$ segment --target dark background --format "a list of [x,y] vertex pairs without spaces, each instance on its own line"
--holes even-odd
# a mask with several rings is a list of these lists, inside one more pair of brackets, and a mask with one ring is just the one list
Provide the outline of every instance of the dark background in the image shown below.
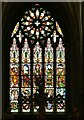
[[[84,35],[83,37],[84,31],[84,17],[83,13],[84,9],[84,3],[73,3],[69,2],[65,3],[50,2],[50,3],[45,2],[41,2],[40,5],[42,7],[46,10],[48,10],[56,21],[58,22],[61,28],[64,35],[64,36],[63,40],[65,45],[66,51],[66,80],[67,86],[66,84],[67,94],[67,102],[66,100],[67,106],[67,115],[56,114],[52,114],[46,115],[46,119],[58,119],[63,119],[63,117],[66,119],[68,119],[74,115],[77,116],[73,111],[75,109],[77,109],[77,112],[79,116],[79,119],[82,119],[83,115],[84,104],[83,100],[84,102],[83,94],[84,96],[84,85],[82,67],[83,69],[82,59],[83,61],[83,43]],[[2,74],[3,82],[3,119],[5,115],[5,119],[9,116],[10,112],[9,111],[9,51],[11,44],[12,41],[10,37],[13,30],[17,22],[20,21],[21,17],[23,16],[25,12],[33,7],[35,3],[17,3],[19,2],[15,3],[16,2],[6,3],[7,2],[3,3],[2,12],[2,35],[3,39],[2,44],[2,68],[3,76]],[[35,120],[35,115],[32,114],[28,115],[29,114],[25,115],[25,119],[26,117],[29,119]],[[21,118],[23,116],[18,114],[14,116],[10,115],[10,119]],[[83,33],[82,31],[83,28]]]

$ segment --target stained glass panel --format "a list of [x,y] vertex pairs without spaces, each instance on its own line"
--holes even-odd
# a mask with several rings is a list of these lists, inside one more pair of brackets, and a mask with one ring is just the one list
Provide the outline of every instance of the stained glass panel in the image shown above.
[[29,98],[30,95],[31,97],[31,88],[21,88],[21,92],[23,97]]
[[[51,43],[49,38],[48,37],[47,43],[47,47],[45,47],[44,61],[45,61],[44,69],[45,77],[45,93],[47,93],[47,98],[51,99],[54,98],[54,92],[53,79],[53,74],[54,76],[53,69],[53,64],[54,60],[53,53],[53,48],[51,47]],[[52,102],[48,101],[47,100],[47,105],[45,109],[46,112],[52,112],[53,110],[53,104],[53,100],[51,100]]]
[[57,88],[56,91],[56,101],[57,99],[56,106],[56,111],[59,112],[65,112],[66,108],[65,104],[66,92],[65,88]]
[[49,75],[51,76],[45,76],[45,87],[53,87],[53,76]]
[[47,93],[47,98],[51,98],[49,99],[54,98],[54,88],[45,88],[45,93]]
[[33,53],[34,57],[33,62],[36,63],[42,62],[42,48],[40,48],[39,42],[37,42],[35,47],[34,48]]
[[10,104],[11,112],[18,112],[19,106],[18,101],[17,100],[13,100],[13,102],[11,99]]
[[58,23],[56,21],[56,27],[57,31],[61,34],[60,35],[64,36],[63,35],[62,31]]
[[42,75],[42,63],[37,63],[33,64],[33,74],[36,75]]
[[18,100],[19,90],[19,88],[10,88],[10,100]]
[[15,36],[13,35],[16,34],[19,28],[19,23],[18,21],[12,33],[12,36],[11,37]]
[[13,88],[19,87],[19,77],[16,75],[12,75],[14,76],[10,76],[10,87]]
[[21,67],[21,88],[22,86],[21,91],[22,106],[22,112],[30,112],[30,108],[31,104],[29,102],[29,98],[31,95],[31,76],[30,69],[31,71],[30,67],[31,69],[30,62],[30,49],[28,45],[27,39],[25,39],[23,48],[22,49],[22,57],[21,62],[22,60]]
[[39,111],[39,105],[34,102],[33,103],[33,111],[36,113],[40,112]]
[[31,104],[25,99],[23,103],[22,101],[22,112],[30,112]]
[[57,76],[56,81],[56,87],[65,87],[65,76]]
[[44,73],[45,71],[45,87],[53,87],[53,63],[54,59],[53,54],[53,48],[51,46],[50,39],[48,39],[47,43],[47,47],[45,49],[44,59],[45,63],[45,67],[43,68],[45,68]]
[[35,93],[39,93],[39,86],[42,79],[42,73],[43,75],[42,70],[42,49],[39,44],[39,42],[37,42],[33,50],[33,96]]
[[65,112],[65,107],[66,109],[65,105],[66,93],[65,85],[66,87],[65,80],[65,48],[64,48],[62,43],[62,39],[60,37],[58,47],[56,49],[56,111],[59,112]]
[[45,112],[53,112],[54,104],[55,103],[51,100],[47,101],[45,109]]
[[11,112],[18,112],[19,111],[18,104],[19,89],[19,50],[16,43],[16,39],[13,39],[13,43],[11,48],[10,49],[10,100]]

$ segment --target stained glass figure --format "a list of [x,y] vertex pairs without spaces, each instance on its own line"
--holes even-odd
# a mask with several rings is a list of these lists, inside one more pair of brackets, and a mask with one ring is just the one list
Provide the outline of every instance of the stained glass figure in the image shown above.
[[13,75],[15,76],[10,76],[10,87],[14,88],[13,87],[15,88],[20,86],[18,85],[19,83],[19,77],[16,75],[17,76]]
[[62,43],[62,39],[60,37],[58,47],[56,49],[56,101],[57,99],[56,107],[56,111],[59,112],[65,112],[65,100],[66,96],[65,92],[66,94],[65,83],[65,48],[64,48]]
[[10,109],[11,107],[11,112],[18,112],[19,106],[17,105],[19,105],[17,100],[12,100],[14,101],[10,101],[10,107],[11,105]]
[[34,73],[33,71],[34,75],[42,75],[42,64],[38,63],[35,63],[33,66]]
[[15,36],[19,38],[19,41],[21,44],[22,38],[23,37],[25,36],[21,34],[21,30],[19,30],[19,35],[17,35]]
[[26,75],[24,75],[20,78],[22,78],[22,87],[31,87],[31,81],[30,76]]
[[54,109],[53,105],[54,107],[53,97],[54,99],[54,88],[45,88],[45,93],[47,93],[47,99],[48,99],[46,103],[45,112],[53,112],[53,107]]
[[57,39],[57,37],[59,37],[59,34],[58,36],[56,31],[55,29],[52,36],[51,34],[51,37],[53,37],[53,42],[56,43]]
[[42,48],[40,48],[39,42],[37,42],[35,47],[34,48],[33,52],[34,58],[33,60],[35,64],[36,63],[42,62]]
[[18,103],[19,89],[19,48],[18,48],[16,43],[16,39],[14,37],[12,47],[10,49],[10,98],[11,112],[18,112]]
[[18,48],[16,43],[16,39],[14,37],[12,47],[10,49],[10,63],[19,63],[19,48]]
[[53,87],[53,63],[49,63],[45,64],[45,70],[46,68],[45,75],[45,87]]
[[19,88],[10,88],[10,100],[18,100],[19,90]]
[[30,63],[30,49],[27,42],[27,39],[25,39],[24,43],[24,47],[22,49],[22,63]]
[[53,110],[54,106],[53,108],[54,104],[52,100],[48,100],[50,101],[47,101],[47,104],[45,108],[45,112],[53,112]]
[[56,87],[65,87],[65,76],[59,75],[61,76],[57,76],[56,81]]

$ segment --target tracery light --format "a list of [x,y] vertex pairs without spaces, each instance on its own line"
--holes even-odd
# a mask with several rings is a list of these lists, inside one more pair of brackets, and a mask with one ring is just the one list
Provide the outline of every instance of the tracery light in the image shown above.
[[[50,15],[50,13],[46,11],[42,8],[39,8],[39,6],[35,6],[35,8],[33,8],[30,10],[26,12],[25,13],[25,14],[21,20],[21,27],[24,33],[25,30],[27,32],[30,37],[31,35],[31,39],[33,40],[36,39],[40,39],[40,40],[49,35],[51,34],[54,29],[54,20]],[[32,32],[32,36],[31,34]],[[37,37],[34,37],[35,36]]]

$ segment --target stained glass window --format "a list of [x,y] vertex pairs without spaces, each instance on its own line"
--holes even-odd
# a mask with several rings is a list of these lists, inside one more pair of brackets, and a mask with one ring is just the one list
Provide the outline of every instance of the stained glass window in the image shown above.
[[[10,49],[10,100],[10,104],[11,112],[24,112],[29,113],[33,112],[35,113],[39,113],[40,106],[40,102],[36,102],[39,101],[39,95],[42,102],[42,100],[44,100],[46,104],[44,106],[45,112],[56,112],[54,113],[61,112],[66,112],[66,81],[65,56],[65,52],[64,43],[62,38],[64,37],[61,29],[57,21],[55,22],[52,16],[48,11],[43,9],[39,4],[35,4],[35,6],[29,10],[25,12],[23,16],[19,22],[17,22],[12,33],[11,37],[13,41],[12,46]],[[43,99],[42,96],[45,98],[47,99]],[[17,43],[19,44],[17,48]]]

